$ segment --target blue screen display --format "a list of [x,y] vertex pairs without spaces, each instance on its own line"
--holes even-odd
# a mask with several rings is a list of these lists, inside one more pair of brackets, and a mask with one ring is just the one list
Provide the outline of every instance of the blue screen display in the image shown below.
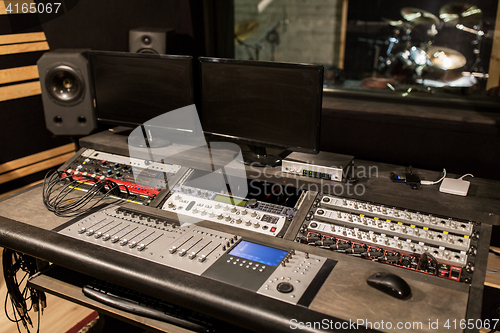
[[289,252],[246,241],[242,241],[228,253],[228,254],[257,262],[267,265],[272,266],[277,266],[280,262],[285,256]]

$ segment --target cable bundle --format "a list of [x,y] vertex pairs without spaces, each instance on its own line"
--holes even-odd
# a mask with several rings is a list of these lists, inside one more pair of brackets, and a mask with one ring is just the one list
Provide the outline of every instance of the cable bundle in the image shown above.
[[[124,188],[127,194],[127,199],[130,193],[126,186],[118,184],[108,179],[101,180],[97,178],[87,175],[79,175],[77,180],[73,175],[64,175],[61,171],[48,172],[45,177],[43,185],[43,201],[48,210],[55,213],[57,216],[68,217],[76,216],[93,208],[103,200],[113,194],[118,195],[122,194],[120,188]],[[80,184],[88,182],[93,183],[88,191],[83,195],[78,195],[74,192]]]
[[[35,259],[29,256],[18,253],[8,249],[4,249],[2,262],[3,266],[3,271],[7,289],[7,293],[4,306],[4,310],[9,320],[16,323],[18,331],[22,332],[19,323],[22,323],[27,332],[30,332],[28,325],[34,327],[28,312],[33,309],[36,312],[38,312],[38,324],[37,332],[39,332],[40,320],[40,313],[46,306],[46,298],[44,292],[31,288],[27,288],[26,281],[37,272],[37,268]],[[13,318],[10,317],[7,311],[7,305],[10,298],[13,311]],[[21,270],[27,273],[18,282],[17,273]],[[27,306],[27,301],[31,301],[30,307]],[[24,282],[24,287],[21,292],[21,286]]]

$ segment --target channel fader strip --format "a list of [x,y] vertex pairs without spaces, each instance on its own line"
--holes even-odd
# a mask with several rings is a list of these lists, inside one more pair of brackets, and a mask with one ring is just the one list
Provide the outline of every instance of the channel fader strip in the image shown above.
[[388,207],[374,203],[326,195],[319,195],[296,239],[297,241],[331,250],[338,251],[368,259],[417,271],[461,282],[471,283],[479,234],[479,223],[422,213],[394,207]]

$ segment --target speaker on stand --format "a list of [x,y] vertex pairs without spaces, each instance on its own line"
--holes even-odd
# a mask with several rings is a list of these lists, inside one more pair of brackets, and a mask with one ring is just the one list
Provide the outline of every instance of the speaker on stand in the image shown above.
[[56,135],[86,135],[92,132],[96,127],[96,117],[93,102],[91,84],[89,63],[85,55],[87,50],[75,49],[62,49],[47,52],[38,60],[37,64],[39,73],[46,126],[49,131]]
[[165,28],[155,28],[141,27],[129,31],[129,52],[134,53],[159,54],[167,54],[173,51],[174,38],[175,32],[173,29]]

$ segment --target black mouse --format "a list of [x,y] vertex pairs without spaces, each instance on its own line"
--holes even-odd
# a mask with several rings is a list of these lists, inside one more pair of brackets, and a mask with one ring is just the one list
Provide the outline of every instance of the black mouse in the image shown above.
[[367,280],[367,283],[371,286],[384,292],[396,298],[403,299],[408,298],[411,294],[411,289],[407,282],[400,277],[396,275],[389,273],[384,272],[380,272],[371,275]]

